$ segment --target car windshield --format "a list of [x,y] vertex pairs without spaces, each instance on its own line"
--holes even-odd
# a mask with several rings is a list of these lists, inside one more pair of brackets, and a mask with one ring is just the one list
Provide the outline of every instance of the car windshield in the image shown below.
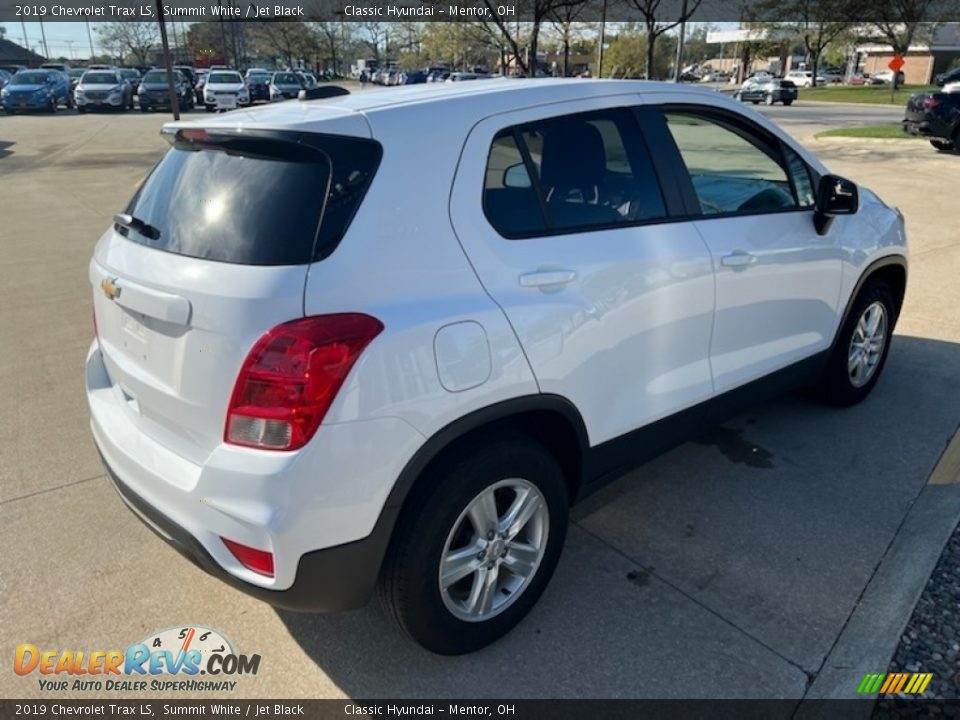
[[81,82],[84,84],[117,84],[117,78],[115,74],[107,72],[87,72],[82,78]]
[[210,74],[207,80],[207,84],[234,84],[241,83],[242,79],[238,73],[220,72]]
[[167,75],[166,71],[150,71],[144,76],[143,81],[146,83],[167,83]]
[[46,82],[48,77],[52,77],[46,72],[35,72],[18,72],[14,77],[12,81],[13,84],[42,84]]
[[291,84],[298,85],[299,81],[295,75],[291,73],[278,73],[273,76],[273,82],[277,84]]

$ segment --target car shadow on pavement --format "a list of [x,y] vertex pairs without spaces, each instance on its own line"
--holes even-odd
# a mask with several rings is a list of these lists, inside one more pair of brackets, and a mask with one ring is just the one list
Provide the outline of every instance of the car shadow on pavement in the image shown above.
[[16,143],[8,141],[0,141],[0,160],[8,156],[13,154],[14,150],[9,149]]
[[868,400],[844,411],[820,406],[799,393],[750,409],[695,442],[685,444],[611,484],[577,508],[557,574],[530,616],[504,639],[473,655],[449,658],[430,654],[408,640],[375,601],[357,612],[322,616],[277,611],[292,637],[346,695],[356,698],[533,697],[801,697],[822,663],[960,421],[960,344],[908,336],[895,336],[884,375]]

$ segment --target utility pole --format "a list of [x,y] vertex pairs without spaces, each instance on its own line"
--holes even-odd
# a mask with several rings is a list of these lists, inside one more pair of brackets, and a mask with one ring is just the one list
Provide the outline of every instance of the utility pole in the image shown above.
[[603,0],[598,49],[598,67],[596,77],[602,78],[604,54],[605,34],[607,7],[607,0]]
[[683,0],[681,15],[683,19],[680,24],[675,63],[674,79],[679,84],[682,72],[682,64],[685,36],[685,32],[687,9],[687,0]]
[[42,38],[42,44],[44,52],[44,56],[49,60],[50,58],[43,22],[41,19],[39,22]]
[[85,23],[88,36],[89,45],[90,51],[90,58],[92,62],[95,53],[94,50],[94,46],[92,38],[92,35],[90,27],[90,22],[86,21]]
[[21,24],[22,28],[23,36],[24,47],[28,50],[30,50],[28,37],[27,35],[25,22],[21,19]]
[[156,0],[156,7],[158,20],[160,27],[161,39],[164,61],[167,77],[168,90],[171,101],[171,106],[174,119],[176,121],[180,120],[179,103],[179,99],[176,93],[174,82],[173,69],[170,54],[163,9],[163,0]]

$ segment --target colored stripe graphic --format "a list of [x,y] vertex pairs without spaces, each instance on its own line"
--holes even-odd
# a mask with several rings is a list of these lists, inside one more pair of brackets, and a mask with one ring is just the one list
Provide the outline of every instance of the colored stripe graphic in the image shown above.
[[857,694],[922,694],[931,682],[933,673],[867,673],[863,678],[857,689]]

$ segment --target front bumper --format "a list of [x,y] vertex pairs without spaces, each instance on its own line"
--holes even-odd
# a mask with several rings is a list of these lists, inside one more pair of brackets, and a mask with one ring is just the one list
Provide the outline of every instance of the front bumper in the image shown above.
[[125,105],[123,96],[119,97],[99,99],[93,99],[86,97],[75,97],[75,102],[78,107],[84,107],[89,108],[102,107],[119,108]]
[[[422,443],[422,436],[402,421],[388,419],[340,423],[322,428],[307,447],[296,453],[278,453],[224,445],[215,448],[200,465],[170,450],[141,429],[151,422],[130,406],[121,389],[110,380],[100,348],[94,343],[87,358],[86,390],[95,444],[121,497],[145,523],[195,564],[231,585],[279,607],[295,610],[331,612],[363,606],[371,596],[399,509],[384,503],[403,465]],[[243,566],[222,543],[224,537],[274,554],[275,577],[263,577]],[[380,447],[382,454],[369,451]]]
[[5,110],[25,111],[36,110],[46,110],[49,106],[49,98],[45,97],[41,100],[32,97],[22,102],[19,98],[10,99],[5,97],[1,102]]

